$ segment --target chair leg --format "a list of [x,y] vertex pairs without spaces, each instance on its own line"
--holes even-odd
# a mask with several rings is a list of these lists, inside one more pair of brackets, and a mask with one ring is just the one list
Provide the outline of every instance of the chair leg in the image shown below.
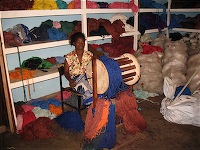
[[78,111],[80,115],[81,113],[81,101],[82,97],[80,96],[78,96]]

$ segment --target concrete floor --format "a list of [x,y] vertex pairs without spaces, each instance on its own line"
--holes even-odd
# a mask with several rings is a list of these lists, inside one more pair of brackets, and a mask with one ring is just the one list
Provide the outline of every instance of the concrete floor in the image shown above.
[[[140,113],[141,113],[147,122],[148,126],[144,132],[133,135],[127,133],[123,130],[117,130],[117,142],[114,150],[174,150],[200,150],[200,128],[190,125],[180,125],[175,123],[171,123],[165,120],[160,112],[160,103],[165,96],[161,95],[151,100],[159,103],[159,105],[146,101],[138,104],[141,109]],[[28,150],[56,150],[54,149],[61,150],[81,150],[82,142],[82,133],[72,133],[64,130],[57,126],[54,130],[56,137],[47,139],[40,139],[32,141],[28,141],[21,139],[19,135],[10,133],[8,132],[1,134],[0,138],[1,144],[0,149],[5,150],[3,149]],[[123,145],[123,144],[129,140],[128,144]]]

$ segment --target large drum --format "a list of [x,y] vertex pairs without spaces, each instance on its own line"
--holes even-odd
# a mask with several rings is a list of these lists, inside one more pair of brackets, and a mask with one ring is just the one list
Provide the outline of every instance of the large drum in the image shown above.
[[138,61],[135,56],[129,53],[126,53],[122,55],[118,58],[116,58],[114,59],[118,62],[122,72],[122,76],[125,83],[125,84],[129,85],[133,85],[134,84],[139,80],[140,76],[140,65]]
[[[104,64],[98,59],[96,60],[97,70],[97,92],[98,94],[102,94],[106,92],[108,88],[109,84],[109,76],[106,68]],[[86,70],[86,74],[88,79],[88,81],[91,87],[93,88],[92,73],[93,73],[92,68],[92,60],[87,66]]]
[[[121,56],[117,58],[113,59],[118,62],[119,66],[121,69],[121,74],[124,81],[126,85],[132,85],[136,83],[139,80],[140,76],[140,65],[137,60],[135,56],[131,54],[127,53],[126,53]],[[109,84],[109,77],[108,72],[103,62],[98,59],[97,59],[96,63],[97,67],[97,94],[103,94],[108,90]],[[92,78],[92,60],[88,65],[86,69],[86,73],[90,86],[93,87]]]

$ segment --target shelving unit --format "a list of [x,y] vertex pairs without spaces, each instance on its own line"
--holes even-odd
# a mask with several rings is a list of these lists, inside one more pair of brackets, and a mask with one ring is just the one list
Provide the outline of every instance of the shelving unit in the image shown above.
[[[32,18],[38,17],[49,16],[49,17],[54,16],[62,16],[79,15],[81,16],[82,26],[82,31],[86,36],[87,41],[86,42],[104,39],[112,38],[110,35],[103,38],[101,36],[97,36],[87,37],[87,15],[94,14],[104,14],[111,13],[109,14],[122,13],[133,13],[131,9],[87,9],[86,6],[86,0],[83,0],[81,4],[81,9],[74,9],[66,10],[68,9],[58,10],[22,10],[16,11],[18,10],[8,11],[1,11],[0,14],[0,34],[2,38],[3,36],[3,32],[2,19],[30,18],[32,21]],[[36,50],[45,49],[69,45],[69,40],[57,41],[33,42],[17,47],[6,47],[4,41],[3,37],[1,41],[2,42],[3,56],[5,60],[5,64],[6,76],[8,80],[8,89],[10,96],[11,101],[12,103],[12,107],[15,125],[17,124],[16,116],[15,112],[14,103],[14,98],[12,92],[13,89],[22,87],[23,85],[26,86],[29,84],[37,83],[50,80],[58,77],[59,75],[56,67],[51,68],[48,72],[46,72],[36,71],[36,76],[32,79],[34,80],[29,80],[29,83],[25,81],[11,81],[9,75],[10,70],[7,64],[8,64],[9,60],[6,56],[14,54],[21,53],[27,52],[25,53],[33,52]],[[135,20],[134,27],[134,31],[132,32],[124,33],[120,36],[122,37],[127,36],[134,36],[134,46],[133,44],[134,49],[137,49],[137,44],[139,32],[138,31],[138,26],[137,22],[138,18],[138,13],[134,13]],[[135,0],[135,4],[138,5],[138,2],[139,1]],[[87,43],[85,49],[87,50]]]
[[[94,41],[108,39],[112,39],[111,35],[107,35],[103,37],[99,36],[95,36],[87,37],[87,17],[92,14],[104,14],[129,13],[133,13],[134,18],[134,31],[122,34],[121,37],[130,36],[134,37],[134,43],[133,47],[136,51],[138,49],[137,44],[138,46],[138,35],[140,35],[138,28],[138,13],[143,13],[148,12],[159,13],[163,12],[163,9],[149,8],[142,8],[137,11],[134,14],[131,9],[86,9],[86,0],[81,0],[81,9],[71,9],[49,10],[23,10],[15,11],[17,10],[11,11],[0,11],[0,36],[3,37],[3,32],[2,19],[29,18],[41,17],[46,16],[63,16],[80,15],[82,23],[82,31],[86,36],[86,43]],[[14,98],[12,92],[13,89],[23,87],[23,83],[26,87],[28,84],[27,82],[17,81],[11,81],[9,75],[10,69],[9,71],[8,64],[9,60],[7,57],[8,55],[17,54],[19,49],[20,53],[28,52],[26,53],[32,52],[36,50],[44,49],[53,48],[69,45],[69,41],[67,40],[59,41],[55,41],[35,42],[20,46],[18,48],[14,47],[6,47],[4,43],[4,39],[1,38],[3,57],[5,61],[6,79],[7,77],[8,90],[12,104],[13,113],[15,122],[16,125],[16,120],[14,104]],[[52,67],[48,72],[43,72],[37,71],[34,79],[29,81],[29,84],[38,83],[39,83],[53,79],[58,78],[59,75],[56,67]],[[199,13],[200,9],[171,9],[170,5],[172,0],[169,0],[167,11],[167,26],[169,26],[170,20],[170,14],[174,12],[195,12]],[[173,31],[177,31],[196,32],[200,33],[200,30],[190,29],[174,28]],[[149,29],[144,33],[154,33],[158,32],[158,29]],[[136,6],[138,6],[138,0],[134,0]],[[162,30],[168,33],[168,28]],[[88,49],[87,44],[86,45],[86,50]],[[6,98],[9,99],[9,97]]]
[[[176,8],[171,9],[171,7],[173,0],[169,0],[168,9],[169,14],[168,15],[169,19],[168,19],[170,22],[170,15],[174,13],[200,13],[200,8],[181,8],[183,9],[179,8],[175,9]],[[181,28],[175,28],[171,29],[172,31],[185,32],[193,32],[200,33],[200,30],[199,29],[195,29]]]
[[[5,46],[4,40],[3,38],[1,39],[3,55],[5,62],[5,66],[6,76],[7,80],[9,97],[6,97],[6,101],[11,101],[12,110],[15,126],[17,123],[14,104],[14,98],[12,92],[13,89],[19,88],[23,86],[27,86],[29,84],[33,84],[41,82],[50,80],[59,77],[59,74],[57,70],[57,67],[53,67],[46,72],[42,72],[38,70],[36,70],[36,76],[32,79],[34,80],[29,80],[27,83],[27,80],[22,81],[16,80],[14,81],[10,80],[9,73],[9,72],[13,70],[9,70],[8,65],[9,59],[7,59],[8,54],[9,55],[18,53],[19,49],[19,53],[28,52],[43,49],[58,47],[70,44],[68,40],[58,41],[33,42],[28,44],[25,44],[16,48],[18,47],[9,47],[9,48]],[[1,11],[0,14],[0,36],[3,37],[3,32],[2,19],[29,18],[39,17],[46,16],[60,16],[79,15],[83,15],[83,10],[81,9],[74,9],[72,10],[30,10],[10,11]]]
[[[157,8],[140,8],[138,11],[138,13],[163,13],[163,9]],[[145,31],[145,34],[157,33],[158,31],[158,29],[149,29]],[[162,31],[167,33],[165,34],[168,35],[168,28],[167,27],[163,29],[162,30]],[[167,26],[169,25],[168,22],[169,19],[167,19]],[[169,11],[169,9],[166,9],[167,14]]]

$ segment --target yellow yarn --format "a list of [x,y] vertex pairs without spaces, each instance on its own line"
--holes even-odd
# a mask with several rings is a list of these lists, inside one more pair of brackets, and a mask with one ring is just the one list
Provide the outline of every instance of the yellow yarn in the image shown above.
[[33,5],[32,10],[47,10],[58,9],[58,8],[57,4],[55,0],[34,0],[34,4]]

